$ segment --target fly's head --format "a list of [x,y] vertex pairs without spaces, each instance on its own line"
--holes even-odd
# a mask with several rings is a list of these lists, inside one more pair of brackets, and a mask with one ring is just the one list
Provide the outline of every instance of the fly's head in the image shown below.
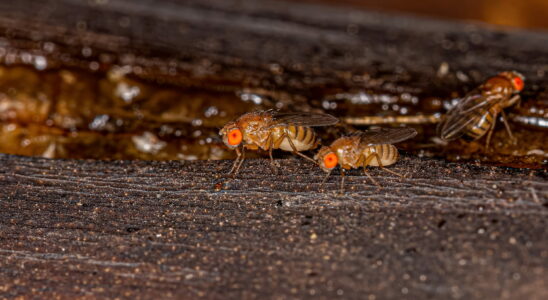
[[241,145],[241,144],[243,140],[243,133],[241,129],[237,126],[236,122],[229,122],[219,131],[219,135],[221,135],[224,143],[228,148],[233,149],[234,149]]
[[314,160],[316,160],[321,169],[327,172],[331,171],[333,169],[337,166],[339,160],[338,157],[335,152],[333,152],[331,148],[324,146],[318,152],[314,157]]
[[510,81],[513,89],[513,93],[518,93],[522,91],[524,87],[524,83],[525,77],[521,74],[515,71],[505,71],[507,72],[502,72],[498,75],[506,78],[506,79]]

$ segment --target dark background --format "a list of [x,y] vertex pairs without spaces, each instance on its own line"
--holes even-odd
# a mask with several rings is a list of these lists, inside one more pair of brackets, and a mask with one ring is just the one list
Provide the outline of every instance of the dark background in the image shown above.
[[432,16],[438,18],[463,19],[486,22],[491,24],[527,28],[544,29],[548,28],[548,1],[544,0],[525,0],[521,1],[509,0],[449,0],[445,1],[429,0],[414,1],[400,0],[293,0],[295,1],[323,3],[328,3],[332,5],[343,5],[390,12],[403,12],[426,16]]

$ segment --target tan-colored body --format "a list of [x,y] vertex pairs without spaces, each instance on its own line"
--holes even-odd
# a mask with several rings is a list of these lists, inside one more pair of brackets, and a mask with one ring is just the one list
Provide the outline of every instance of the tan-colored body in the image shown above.
[[[514,104],[519,98],[513,98],[511,97],[514,92],[514,89],[511,82],[508,79],[498,76],[489,79],[484,84],[480,86],[482,97],[479,97],[474,100],[474,104],[480,105],[478,104],[482,101],[496,95],[505,99],[495,104],[487,110],[474,110],[470,112],[470,118],[476,118],[477,122],[472,122],[463,129],[463,134],[466,139],[475,140],[479,139],[485,135],[494,125],[494,120],[503,109]],[[447,139],[451,139],[448,136]]]
[[468,140],[478,140],[487,134],[486,144],[486,148],[489,148],[490,139],[495,127],[496,120],[498,115],[502,114],[502,119],[511,139],[513,139],[513,137],[505,116],[504,109],[517,103],[520,99],[518,94],[523,88],[523,77],[519,73],[513,72],[502,72],[495,76],[490,78],[481,85],[473,90],[460,100],[458,104],[450,110],[440,124],[439,129],[439,133],[441,138],[448,141],[462,137]]
[[314,113],[281,113],[271,110],[246,113],[236,120],[228,123],[221,129],[219,133],[223,138],[223,142],[230,148],[235,150],[238,156],[231,171],[237,173],[244,159],[244,149],[256,150],[261,149],[269,152],[272,165],[275,166],[272,154],[272,149],[279,149],[291,152],[314,162],[314,160],[299,152],[309,150],[317,147],[319,143],[318,139],[314,131],[311,127],[316,126],[329,126],[337,123],[338,119],[330,115]]
[[348,137],[342,137],[333,142],[329,148],[334,152],[335,152],[339,160],[339,165],[345,169],[357,168],[369,166],[386,166],[394,164],[399,157],[398,152],[395,146],[388,144],[384,144],[369,146],[360,146],[360,136],[350,136]]
[[[317,138],[313,129],[308,127],[288,125],[272,127],[274,125],[273,120],[270,114],[260,113],[249,113],[235,121],[236,125],[241,128],[246,149],[256,150],[260,148],[264,150],[277,149],[288,151],[304,151],[312,149],[318,146]],[[291,141],[295,147],[295,149],[292,148]]]
[[363,168],[363,172],[377,185],[376,181],[368,174],[367,167],[372,166],[379,167],[388,172],[400,176],[401,175],[384,167],[396,163],[399,157],[398,151],[392,143],[397,143],[413,137],[417,134],[416,130],[409,128],[377,128],[362,132],[355,132],[347,136],[341,137],[333,142],[330,146],[323,146],[314,157],[318,164],[327,174],[322,183],[326,181],[333,169],[337,166],[341,166],[341,191],[343,190],[345,170],[356,168]]

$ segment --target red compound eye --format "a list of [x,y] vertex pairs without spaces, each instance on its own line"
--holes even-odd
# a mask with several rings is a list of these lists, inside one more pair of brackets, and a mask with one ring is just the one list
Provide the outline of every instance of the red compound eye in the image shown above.
[[523,80],[519,77],[514,77],[512,81],[513,81],[514,88],[518,91],[520,91],[524,88],[524,84]]
[[324,165],[327,169],[331,169],[335,167],[336,166],[338,162],[338,158],[335,153],[330,153],[326,155],[323,160]]
[[236,146],[240,144],[242,140],[242,132],[238,129],[237,128],[232,130],[228,133],[228,143],[233,146]]

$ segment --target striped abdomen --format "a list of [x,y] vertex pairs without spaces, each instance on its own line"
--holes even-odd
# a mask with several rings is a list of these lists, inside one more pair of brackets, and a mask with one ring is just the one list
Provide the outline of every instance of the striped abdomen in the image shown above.
[[473,122],[468,125],[464,131],[464,138],[471,140],[475,140],[479,139],[486,134],[493,125],[493,122],[495,115],[494,111],[490,110],[478,117],[478,122]]
[[[390,144],[383,144],[367,147],[364,152],[364,155],[366,159],[375,153],[379,156],[381,165],[385,166],[393,164],[396,162],[399,156],[398,151],[396,147]],[[379,162],[376,158],[372,158],[368,165],[371,166],[379,166]]]
[[[284,126],[274,128],[272,134],[274,139],[274,143],[273,148],[277,149],[281,149],[287,151],[304,151],[315,148],[318,144],[316,135],[313,129],[309,127],[297,126]],[[287,140],[289,138],[295,147],[295,149],[292,148],[291,143]],[[284,136],[284,132],[287,138],[281,138]]]

